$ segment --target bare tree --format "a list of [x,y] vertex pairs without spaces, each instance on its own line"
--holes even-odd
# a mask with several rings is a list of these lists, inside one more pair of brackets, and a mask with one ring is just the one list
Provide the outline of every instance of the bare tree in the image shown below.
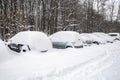
[[115,7],[115,2],[116,1],[112,0],[112,2],[110,6],[110,21],[113,22],[114,13]]
[[120,1],[118,7],[117,19],[116,20],[117,22],[120,21]]
[[[112,3],[109,7],[109,11],[110,13],[109,17],[111,21],[107,21],[106,15],[107,16],[106,12],[107,10],[106,6],[108,6],[109,5],[105,3],[110,0],[0,0],[0,36],[3,40],[9,38],[15,34],[20,31],[29,30],[41,31],[51,34],[58,31],[63,30],[71,30],[81,32],[89,32],[100,31],[109,32],[110,30],[115,31],[119,26],[120,7],[119,5],[119,8],[117,18],[117,23],[113,21],[115,7],[115,3],[113,0]],[[112,27],[113,25],[117,27]]]

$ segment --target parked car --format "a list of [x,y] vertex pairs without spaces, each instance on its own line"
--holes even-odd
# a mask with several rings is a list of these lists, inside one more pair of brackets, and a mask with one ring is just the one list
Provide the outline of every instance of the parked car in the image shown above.
[[18,33],[10,39],[8,40],[8,44],[7,44],[10,50],[17,52],[17,53],[24,52],[32,50],[40,51],[41,52],[45,52],[52,48],[52,44],[51,40],[47,37],[47,35],[42,32],[32,31],[22,31],[24,32],[20,32]]
[[83,47],[83,45],[79,35],[80,34],[74,31],[60,31],[58,32],[57,32],[51,35],[50,38],[52,42],[53,46],[53,48],[63,49],[68,48],[79,48]]
[[99,45],[99,41],[97,40],[98,38],[94,35],[93,35],[90,33],[82,33],[81,35],[80,33],[80,38],[81,38],[83,43],[85,43],[82,45],[86,46],[90,46],[94,44],[95,44]]
[[108,35],[114,38],[114,40],[120,40],[120,33],[108,33]]
[[102,32],[96,32],[92,33],[84,33],[80,34],[80,36],[85,46],[89,46],[93,44],[95,44],[99,45],[100,44],[113,43],[114,39],[115,38],[113,38],[107,34]]
[[114,39],[114,38],[105,33],[101,32],[96,32],[92,33],[92,34],[102,39],[103,40],[99,43],[105,43],[103,44],[108,43],[113,43]]

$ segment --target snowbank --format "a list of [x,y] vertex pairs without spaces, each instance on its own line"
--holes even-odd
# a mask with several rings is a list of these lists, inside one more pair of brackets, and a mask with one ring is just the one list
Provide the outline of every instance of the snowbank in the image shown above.
[[7,47],[6,47],[4,42],[0,39],[0,63],[11,59],[12,57],[13,56],[9,53],[8,52]]

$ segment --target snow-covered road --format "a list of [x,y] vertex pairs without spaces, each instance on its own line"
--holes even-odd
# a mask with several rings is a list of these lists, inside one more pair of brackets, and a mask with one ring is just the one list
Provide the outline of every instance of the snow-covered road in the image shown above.
[[2,63],[0,63],[0,80],[120,80],[120,63],[120,42],[113,42],[115,43],[110,43],[103,45],[95,45],[86,47],[79,49],[73,49],[69,48],[64,50],[60,49],[54,49],[45,53],[41,53],[33,51],[26,53],[19,54],[14,56],[14,58],[8,61],[6,61]]

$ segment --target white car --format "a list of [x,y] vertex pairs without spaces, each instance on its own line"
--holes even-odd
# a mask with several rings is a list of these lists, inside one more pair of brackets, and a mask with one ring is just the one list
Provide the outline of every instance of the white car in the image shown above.
[[10,49],[16,52],[20,53],[21,52],[25,52],[30,50],[34,50],[42,52],[45,52],[52,48],[52,43],[50,39],[49,39],[45,33],[36,31],[22,31],[24,32],[20,32],[18,33],[10,39],[8,41],[8,45],[9,49]]
[[58,32],[57,32],[50,36],[51,42],[52,40],[53,48],[64,49],[69,47],[74,48],[79,48],[83,47],[83,45],[79,35],[80,34],[74,31],[60,31]]

